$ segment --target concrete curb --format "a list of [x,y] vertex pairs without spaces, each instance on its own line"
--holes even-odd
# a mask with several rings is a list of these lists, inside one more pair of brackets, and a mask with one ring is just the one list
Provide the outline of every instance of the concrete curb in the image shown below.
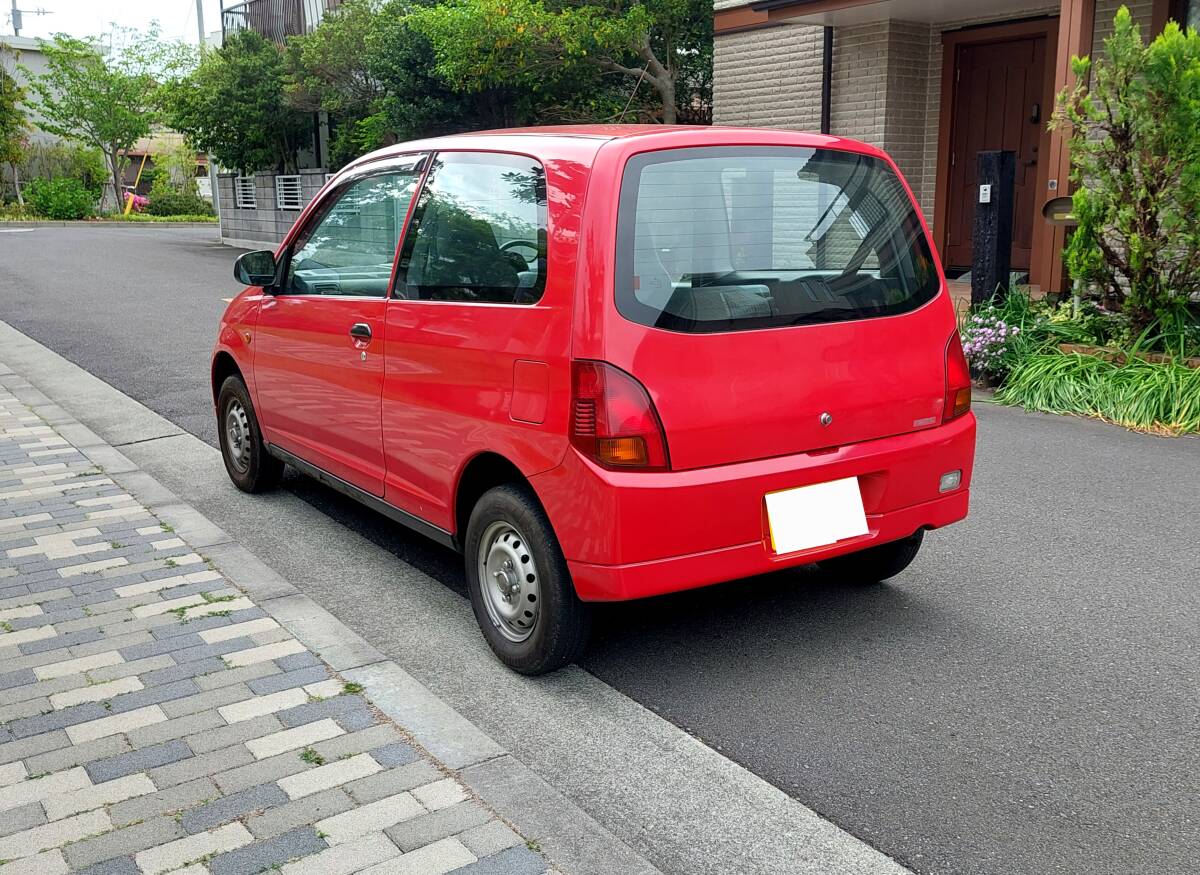
[[[539,680],[518,676],[499,665],[478,634],[474,617],[459,593],[433,579],[419,564],[406,562],[304,496],[286,489],[270,497],[244,497],[226,482],[218,450],[62,356],[0,321],[0,344],[4,358],[127,457],[232,535],[234,543],[215,526],[192,536],[211,539],[203,553],[216,559],[228,551],[254,569],[238,580],[263,601],[297,594],[297,587],[368,637],[418,685],[395,684],[406,692],[424,687],[510,754],[462,768],[464,781],[527,835],[544,841],[548,853],[579,872],[644,872],[647,859],[664,872],[706,875],[740,872],[779,875],[904,875],[904,866],[829,821],[793,797],[583,669],[573,666]],[[271,535],[272,526],[301,527],[303,540]],[[588,845],[598,834],[607,843],[608,857]],[[142,489],[152,489],[155,481],[138,471]],[[613,862],[623,847],[633,862]]]
[[616,872],[652,875],[660,871],[513,757],[507,751],[351,629],[276,573],[222,530],[73,417],[0,358],[0,375],[9,377],[7,389],[36,412],[141,504],[172,526],[177,534],[209,559],[234,584],[334,670],[365,687],[369,701],[408,732],[416,742],[450,770],[467,787],[525,835],[536,836],[540,848],[561,871],[581,875],[605,875]]
[[218,239],[220,243],[234,248],[244,249],[253,251],[267,249],[273,251],[279,247],[279,241],[252,240],[222,236]]

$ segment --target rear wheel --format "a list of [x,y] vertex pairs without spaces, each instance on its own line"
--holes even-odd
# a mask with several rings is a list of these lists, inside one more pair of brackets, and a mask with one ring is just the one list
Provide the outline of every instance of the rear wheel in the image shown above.
[[916,557],[922,544],[924,531],[920,530],[908,538],[837,557],[817,563],[821,570],[847,584],[866,585],[876,584],[895,576],[908,567]]
[[564,558],[548,519],[534,496],[526,487],[506,485],[491,489],[480,498],[471,513],[464,548],[469,593],[475,617],[490,646],[501,661],[521,674],[536,675],[556,670],[577,658],[586,644],[590,622],[589,607],[578,599]]
[[280,482],[284,466],[282,462],[268,453],[247,388],[241,378],[235,375],[226,378],[221,387],[217,401],[218,424],[222,456],[229,477],[238,488],[248,493],[259,493],[275,488]]

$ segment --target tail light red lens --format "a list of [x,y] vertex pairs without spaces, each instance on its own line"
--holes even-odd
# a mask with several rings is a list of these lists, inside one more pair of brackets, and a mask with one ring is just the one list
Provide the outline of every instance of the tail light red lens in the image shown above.
[[662,426],[649,395],[641,384],[629,374],[607,363],[579,360],[572,364],[572,388],[571,443],[583,454],[604,467],[614,469],[665,470],[669,468],[667,446]]
[[951,335],[946,348],[946,383],[943,422],[947,422],[967,413],[971,406],[971,375],[958,332],[956,331]]

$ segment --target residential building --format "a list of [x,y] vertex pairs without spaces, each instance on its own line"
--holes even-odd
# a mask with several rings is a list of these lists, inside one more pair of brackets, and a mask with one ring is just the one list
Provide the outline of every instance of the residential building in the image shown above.
[[[303,208],[324,184],[328,162],[329,123],[325,113],[314,113],[311,144],[297,155],[298,174],[280,175],[264,171],[243,177],[228,171],[217,175],[217,203],[222,239],[227,243],[255,248],[278,243]],[[222,40],[232,34],[248,28],[281,46],[288,37],[309,33],[318,26],[326,12],[340,5],[341,0],[222,0]]]
[[[29,74],[38,75],[44,74],[47,69],[47,61],[36,38],[7,35],[0,35],[0,66],[14,78],[18,84],[27,90]],[[31,142],[51,143],[59,141],[59,137],[41,130],[35,126],[27,134]]]
[[1046,223],[1041,211],[1048,200],[1070,193],[1068,145],[1062,132],[1047,130],[1056,94],[1073,83],[1071,59],[1100,49],[1121,3],[1128,6],[1147,38],[1161,31],[1168,18],[1200,26],[1200,0],[715,0],[714,123],[820,130],[866,141],[888,150],[906,176],[931,226],[942,257],[952,277],[971,267],[977,152],[1002,149],[1017,153],[1012,260],[1014,270],[1027,271],[1034,289],[1061,292],[1068,284],[1061,256],[1066,230]]

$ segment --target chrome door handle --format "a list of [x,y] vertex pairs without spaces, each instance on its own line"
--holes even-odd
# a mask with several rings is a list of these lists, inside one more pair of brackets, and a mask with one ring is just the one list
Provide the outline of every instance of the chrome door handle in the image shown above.
[[370,326],[366,323],[356,323],[350,327],[349,335],[357,339],[368,340],[372,339],[372,332]]

